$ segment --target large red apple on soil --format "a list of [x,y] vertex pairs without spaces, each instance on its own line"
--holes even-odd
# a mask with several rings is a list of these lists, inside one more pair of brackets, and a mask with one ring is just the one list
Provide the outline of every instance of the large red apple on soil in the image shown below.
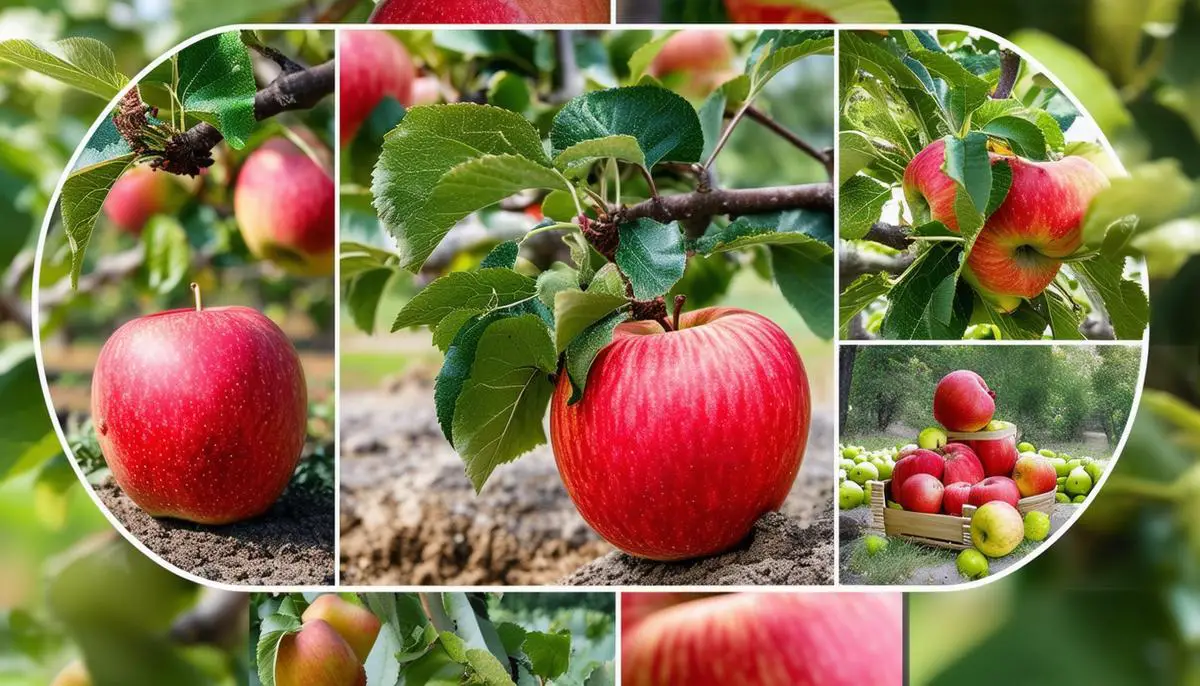
[[961,443],[948,443],[943,449],[945,456],[945,465],[943,475],[943,482],[949,484],[957,482],[965,482],[971,485],[977,483],[985,478],[984,469],[979,459],[971,448]]
[[405,106],[411,106],[416,75],[415,67],[404,45],[394,36],[384,31],[347,31],[340,34],[338,49],[339,89],[339,127],[341,145],[348,145],[362,124],[385,98],[391,97]]
[[120,176],[105,198],[103,205],[103,213],[116,226],[129,234],[140,235],[145,225],[152,216],[173,211],[181,191],[168,173],[155,171],[146,166],[138,166],[130,169]]
[[898,498],[905,481],[916,474],[928,474],[939,480],[943,477],[945,462],[943,457],[932,451],[921,449],[917,449],[895,463],[891,478],[892,497],[899,502]]
[[751,593],[722,595],[687,603],[654,613],[634,630],[622,636],[622,683],[626,686],[861,686],[866,685],[897,686],[903,682],[903,625],[902,596],[898,593],[794,593],[764,594]]
[[610,6],[605,0],[381,0],[368,21],[377,24],[503,24],[526,23],[608,23]]
[[121,326],[103,346],[94,373],[91,392],[92,416],[100,446],[117,484],[140,507],[153,516],[172,517],[205,524],[224,524],[253,517],[266,511],[284,491],[298,462],[306,437],[307,391],[299,358],[290,341],[271,320],[245,306],[170,310],[136,319]]
[[1057,473],[1052,463],[1047,459],[1039,455],[1031,454],[1022,456],[1016,461],[1012,477],[1018,488],[1022,497],[1027,497],[1050,492],[1056,489]]
[[920,473],[913,475],[903,482],[896,499],[899,504],[906,510],[930,514],[941,512],[944,494],[944,486],[938,478],[926,473]]
[[[1026,299],[1036,297],[1055,279],[1064,258],[1078,250],[1082,241],[1081,228],[1082,220],[1093,197],[1109,184],[1107,178],[1093,163],[1080,156],[1069,156],[1057,161],[1040,162],[989,152],[992,165],[1007,164],[1012,171],[1012,182],[1005,200],[987,220],[970,253],[963,275],[983,297],[1005,313],[1014,310]],[[903,184],[906,196],[919,221],[926,215],[954,231],[959,230],[954,205],[957,185],[943,170],[945,159],[945,141],[939,140],[926,147],[911,160],[905,172]]]
[[977,507],[992,501],[1002,501],[1017,507],[1021,494],[1015,482],[1011,478],[1000,476],[995,476],[986,478],[972,487],[968,499],[968,503]]
[[657,560],[678,560],[719,553],[743,541],[761,514],[779,509],[790,490],[802,460],[810,423],[810,394],[805,368],[791,340],[780,327],[757,313],[731,308],[709,308],[683,314],[678,330],[665,332],[658,323],[641,321],[618,325],[613,342],[600,352],[591,368],[582,400],[570,406],[571,384],[563,373],[551,405],[551,441],[563,483],[582,516],[606,540],[629,554]]
[[270,260],[289,272],[306,276],[327,276],[333,273],[335,234],[335,187],[330,173],[287,139],[273,139],[254,151],[246,160],[238,176],[234,196],[234,212],[243,237],[251,252],[260,258]]
[[784,0],[766,0],[725,0],[725,6],[731,20],[736,23],[775,24],[823,24],[834,23],[833,19],[822,12],[808,8],[797,2],[788,3]]
[[984,428],[991,420],[995,411],[995,394],[988,387],[986,383],[977,373],[967,370],[958,370],[948,374],[940,380],[936,387],[933,400],[933,412],[935,419],[947,429],[956,432],[975,432]]

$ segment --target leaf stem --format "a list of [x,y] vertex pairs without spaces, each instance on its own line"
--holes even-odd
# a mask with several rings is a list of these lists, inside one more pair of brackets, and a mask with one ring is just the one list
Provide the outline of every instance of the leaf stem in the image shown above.
[[527,239],[539,234],[552,231],[565,230],[570,231],[574,230],[576,231],[580,230],[577,224],[567,222],[555,222],[554,224],[535,228],[526,233],[519,242],[523,244]]
[[707,169],[711,168],[717,157],[723,149],[731,136],[734,129],[747,112],[752,107],[752,98],[747,98],[746,102],[737,110],[724,130],[704,166]]
[[557,169],[553,169],[554,173],[562,180],[575,205],[577,213],[577,216],[585,214],[583,208],[575,191],[574,187],[568,179]]

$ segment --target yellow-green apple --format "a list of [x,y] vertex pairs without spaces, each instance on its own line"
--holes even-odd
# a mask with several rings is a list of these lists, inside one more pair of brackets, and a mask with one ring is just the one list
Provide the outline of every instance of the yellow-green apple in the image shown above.
[[1064,492],[1056,492],[1055,497],[1056,503],[1064,503],[1064,504],[1072,502],[1072,498]]
[[[1048,458],[1049,462],[1055,470],[1057,477],[1065,477],[1070,473],[1071,469],[1066,460],[1058,457]],[[1027,454],[1037,456],[1037,453],[1029,453]],[[1022,453],[1023,458],[1027,453]]]
[[852,459],[858,456],[862,449],[854,446],[843,447],[841,453],[842,457],[848,459]]
[[978,507],[993,501],[1002,501],[1016,507],[1021,496],[1016,483],[1010,478],[1002,476],[993,476],[985,479],[972,486],[967,503]]
[[1087,495],[1085,494],[1079,494],[1071,498],[1071,502],[1076,504],[1080,504],[1086,501]]
[[552,446],[565,487],[583,518],[610,543],[632,555],[659,560],[678,560],[719,553],[743,541],[760,515],[779,508],[790,490],[802,460],[811,420],[810,390],[804,366],[790,338],[779,326],[759,314],[735,308],[706,308],[684,314],[676,330],[666,331],[657,323],[643,320],[618,325],[611,343],[600,351],[591,368],[582,400],[568,405],[572,390],[567,374],[562,374],[551,404],[550,429]]
[[333,273],[335,233],[335,187],[329,172],[291,142],[278,137],[269,141],[250,154],[238,174],[234,196],[234,213],[246,244],[255,256],[272,261],[290,273],[307,276],[326,276]]
[[318,619],[304,623],[298,632],[287,635],[280,641],[275,663],[275,683],[279,686],[366,686],[365,670],[348,643],[325,621]]
[[120,176],[105,198],[103,205],[103,213],[115,226],[130,234],[139,235],[150,218],[154,215],[173,212],[177,207],[182,192],[169,173],[156,171],[147,166],[134,166]]
[[1044,449],[1039,450],[1038,454],[1048,458],[1053,458],[1057,457],[1056,452],[1052,450],[1043,448]]
[[1023,540],[1025,531],[1023,518],[1015,506],[1000,500],[988,502],[977,509],[972,518],[970,528],[973,545],[986,556],[993,558],[1002,557],[1012,552]]
[[956,560],[956,566],[961,575],[969,580],[974,580],[988,576],[989,571],[989,563],[986,557],[976,549],[971,548],[962,551],[958,556]]
[[1065,485],[1065,492],[1072,496],[1085,495],[1090,492],[1093,484],[1091,476],[1087,472],[1085,467],[1080,466],[1073,469],[1066,478]]
[[[1012,171],[1012,181],[1005,200],[988,219],[976,238],[963,270],[963,276],[985,299],[1001,311],[1012,312],[1025,300],[1038,296],[1056,277],[1063,259],[1077,251],[1082,243],[1081,223],[1092,198],[1109,184],[1107,178],[1092,162],[1077,156],[1069,156],[1057,161],[1037,162],[1015,156],[989,153],[992,165],[1007,164]],[[959,230],[954,207],[957,185],[945,172],[945,140],[938,140],[926,147],[911,160],[904,174],[904,192],[918,222],[928,219],[939,221],[952,231]]]
[[1031,443],[1027,442],[1022,442],[1017,445],[1018,451],[1023,453],[1026,452],[1035,452],[1036,450],[1035,446]]
[[869,556],[873,556],[886,550],[888,546],[888,540],[886,537],[877,535],[869,535],[865,537],[865,548]]
[[1102,461],[1093,461],[1088,463],[1084,464],[1084,469],[1092,480],[1092,484],[1097,484],[1104,473],[1105,465]]
[[1034,541],[1040,541],[1045,540],[1049,533],[1051,524],[1049,516],[1043,512],[1034,510],[1027,513],[1024,517],[1024,522],[1025,538]]
[[905,510],[931,514],[941,512],[944,493],[944,486],[938,478],[926,473],[917,473],[905,480],[897,495],[897,500]]
[[969,502],[969,496],[973,485],[965,482],[953,482],[945,486],[942,505],[942,511],[946,514],[961,517],[963,506]]
[[377,24],[515,24],[548,23],[566,24],[579,23],[595,24],[609,22],[609,4],[603,0],[556,0],[552,3],[541,0],[381,0],[368,21]]
[[937,450],[946,445],[948,439],[945,433],[941,428],[935,427],[928,427],[920,432],[918,439],[918,447],[929,450]]
[[880,479],[878,468],[870,462],[863,462],[855,465],[848,474],[848,478],[852,481],[860,485],[864,485],[869,481]]
[[936,420],[950,431],[959,432],[977,432],[988,424],[995,412],[995,394],[980,375],[970,370],[958,370],[949,373],[940,380],[935,389],[933,401],[933,413]]
[[651,63],[648,72],[659,80],[672,79],[679,82],[678,87],[680,92],[690,98],[703,98],[733,76],[732,63],[734,52],[727,32],[710,30],[689,29],[676,32],[669,37]]
[[360,662],[365,662],[381,629],[381,621],[367,609],[349,602],[335,594],[325,594],[314,600],[302,615],[302,622],[306,623],[317,619],[325,621],[349,644]]
[[1055,490],[1057,475],[1054,467],[1047,458],[1031,455],[1021,456],[1016,462],[1011,476],[1017,486],[1022,497],[1028,497],[1045,493]]
[[290,481],[306,437],[307,393],[299,357],[286,335],[268,318],[248,307],[200,308],[198,296],[197,307],[167,311],[135,319],[121,326],[102,347],[94,372],[91,391],[91,410],[99,444],[116,482],[137,505],[153,516],[172,517],[205,524],[225,524],[262,514],[279,498]]
[[785,0],[723,0],[730,19],[736,23],[773,24],[825,24],[836,23],[833,18],[821,11],[807,7],[801,2]]
[[55,677],[49,686],[92,686],[93,682],[84,664],[79,660],[74,660],[66,665]]
[[928,450],[918,449],[897,461],[893,469],[891,483],[893,498],[899,501],[898,495],[903,487],[904,482],[912,476],[921,473],[928,474],[941,481],[944,470],[944,458],[936,453]]
[[339,80],[339,126],[341,145],[348,145],[362,125],[381,102],[389,96],[405,106],[411,105],[416,71],[408,52],[399,39],[384,31],[346,31],[339,36],[338,60]]
[[979,459],[971,448],[962,443],[948,443],[943,447],[944,461],[944,469],[942,478],[944,483],[966,482],[970,485],[977,483],[985,478],[984,469]]
[[622,635],[622,685],[633,686],[794,686],[817,684],[824,686],[860,686],[865,682],[891,685],[903,682],[903,618],[901,593],[748,593],[720,595],[680,605],[652,614],[633,631]]
[[863,504],[866,497],[865,489],[859,484],[848,480],[839,485],[839,508],[843,510],[847,510],[855,508]]
[[883,457],[876,457],[871,459],[869,463],[876,468],[879,480],[885,480],[890,478],[894,465],[891,461]]

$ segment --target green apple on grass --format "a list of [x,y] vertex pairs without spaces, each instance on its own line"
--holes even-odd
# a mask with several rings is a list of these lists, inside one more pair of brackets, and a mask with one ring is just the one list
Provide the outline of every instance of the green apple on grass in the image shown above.
[[987,558],[978,550],[971,548],[962,551],[958,556],[956,562],[957,569],[962,576],[969,580],[976,580],[987,576],[989,572],[989,563]]
[[1027,513],[1024,518],[1024,537],[1029,540],[1034,541],[1040,541],[1045,540],[1050,531],[1050,518],[1046,513],[1034,510]]
[[839,508],[843,510],[848,510],[853,509],[863,504],[865,495],[862,487],[853,481],[845,481],[839,487]]
[[868,535],[865,539],[865,547],[869,556],[873,556],[887,549],[888,543],[888,538],[876,535]]

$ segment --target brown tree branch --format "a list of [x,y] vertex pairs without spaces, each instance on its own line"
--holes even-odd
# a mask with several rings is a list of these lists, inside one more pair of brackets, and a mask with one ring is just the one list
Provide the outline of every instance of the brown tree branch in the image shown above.
[[911,239],[907,227],[880,222],[872,226],[862,240],[872,241],[897,250],[906,250],[911,244]]
[[[105,285],[126,279],[132,275],[144,264],[145,258],[143,246],[101,257],[93,270],[79,277],[77,288],[72,288],[69,277],[65,277],[54,285],[42,290],[39,300],[39,307],[44,311],[62,304],[75,297],[77,293],[88,292]],[[198,269],[209,263],[216,254],[212,248],[193,253],[192,270]]]
[[832,177],[834,165],[834,158],[832,149],[822,151],[813,146],[756,107],[750,106],[745,113],[748,118],[760,124],[819,162],[824,166],[828,174]]
[[841,284],[847,285],[863,275],[884,272],[894,275],[898,275],[904,272],[912,263],[917,255],[911,251],[902,253],[898,255],[885,255],[873,252],[856,250],[851,248],[842,250],[839,261],[839,278]]
[[699,191],[650,199],[618,211],[617,216],[618,222],[629,221],[641,218],[651,218],[661,222],[684,221],[697,216],[727,215],[731,217],[799,209],[806,209],[833,212],[833,187],[831,183],[810,184],[752,189],[713,189],[707,192]]
[[998,100],[1010,98],[1017,80],[1021,64],[1021,58],[1015,53],[1005,49],[1000,49],[1001,59],[1000,76],[996,88],[991,97]]

